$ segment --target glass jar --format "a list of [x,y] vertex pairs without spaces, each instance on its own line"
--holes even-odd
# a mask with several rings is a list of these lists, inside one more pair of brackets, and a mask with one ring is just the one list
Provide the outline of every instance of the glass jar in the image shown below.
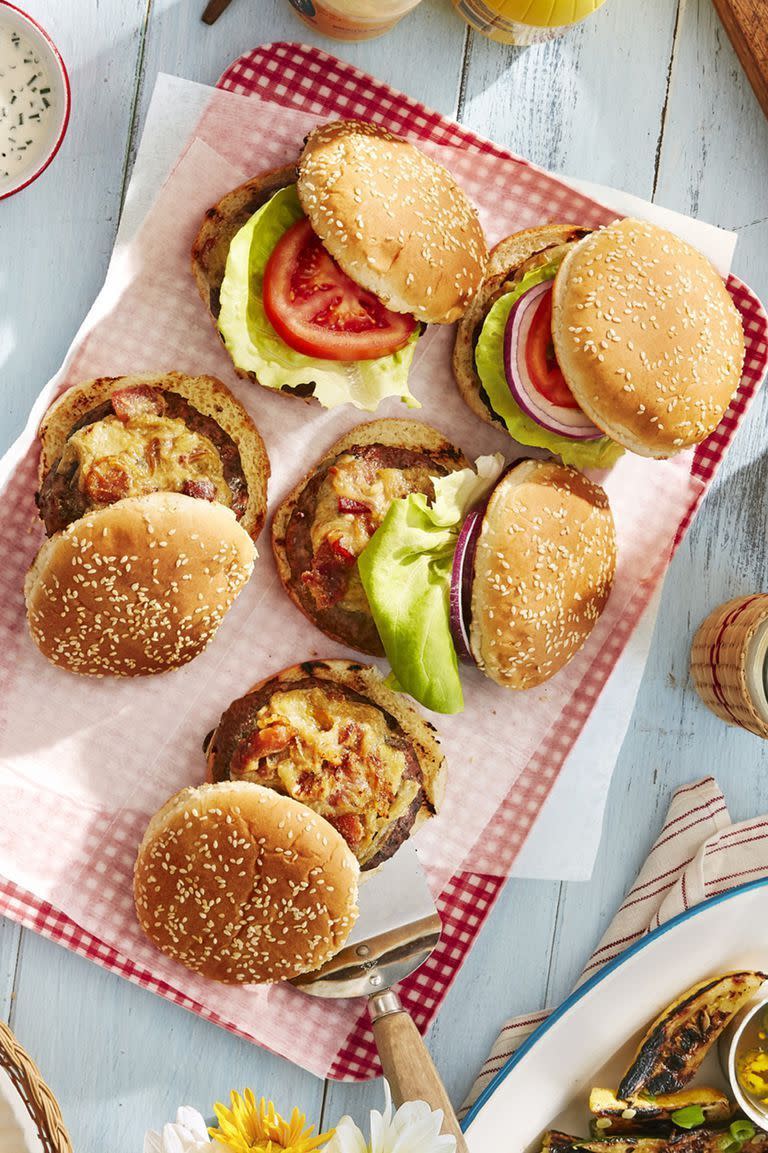
[[404,15],[413,10],[421,0],[288,0],[291,5],[302,20],[317,32],[340,40],[357,41],[377,37],[392,29]]
[[493,40],[514,45],[528,45],[556,38],[569,31],[572,26],[589,16],[601,6],[604,0],[453,0],[454,7],[470,26]]

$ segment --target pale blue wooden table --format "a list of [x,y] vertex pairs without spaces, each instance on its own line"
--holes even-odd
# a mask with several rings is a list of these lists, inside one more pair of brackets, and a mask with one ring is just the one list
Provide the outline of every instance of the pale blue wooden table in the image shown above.
[[[468,34],[446,0],[428,0],[390,36],[361,46],[318,43],[552,170],[615,185],[739,232],[735,271],[768,298],[768,127],[707,0],[611,0],[587,25],[559,42],[526,50],[505,49]],[[513,882],[509,885],[441,1012],[428,1041],[453,1097],[460,1101],[505,1015],[553,1003],[566,994],[648,850],[674,785],[715,772],[738,819],[768,808],[768,745],[722,725],[701,706],[687,682],[687,655],[692,630],[710,607],[727,597],[766,586],[767,403],[759,398],[666,581],[661,614],[634,718],[616,768],[600,853],[592,883]],[[262,41],[312,39],[283,0],[237,0],[213,29],[199,23],[200,0],[22,0],[23,5],[53,33],[71,70],[75,102],[69,135],[55,164],[34,186],[0,206],[0,379],[2,383],[2,449],[19,433],[34,395],[57,367],[103,279],[143,118],[158,69],[212,84],[231,59]],[[183,1101],[205,1110],[232,1087],[246,1086],[331,1123],[345,1110],[362,1117],[379,1090],[323,1083],[15,925],[0,922],[0,1011],[38,1062],[58,1097],[78,1153],[130,1153],[140,1149],[144,1128],[170,1118]]]

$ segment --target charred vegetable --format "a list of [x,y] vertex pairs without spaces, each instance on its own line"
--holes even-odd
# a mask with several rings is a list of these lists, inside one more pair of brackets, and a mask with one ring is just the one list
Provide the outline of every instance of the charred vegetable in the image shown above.
[[[723,1123],[729,1119],[733,1111],[731,1103],[725,1094],[715,1089],[703,1087],[697,1087],[649,1098],[638,1094],[623,1100],[607,1089],[595,1088],[590,1092],[589,1109],[594,1118],[592,1125],[596,1136],[606,1136],[639,1131],[648,1133],[669,1132],[681,1111],[699,1109],[700,1120],[695,1120],[694,1125]],[[691,1128],[686,1123],[683,1128]]]
[[667,1143],[664,1137],[633,1135],[625,1135],[593,1140],[572,1136],[555,1130],[544,1133],[541,1153],[599,1153],[665,1153]]
[[637,1095],[652,1096],[674,1093],[686,1086],[699,1067],[705,1055],[734,1015],[756,992],[767,977],[762,972],[742,971],[707,980],[695,985],[665,1009],[651,1025],[642,1040],[633,1062],[619,1086],[618,1097],[624,1099]]
[[677,1130],[668,1136],[655,1136],[626,1134],[600,1139],[584,1139],[553,1130],[545,1133],[542,1139],[541,1153],[722,1153],[732,1146],[739,1149],[739,1153],[768,1153],[768,1133],[758,1131],[744,1142],[734,1141],[728,1129],[701,1128],[689,1131]]
[[749,1139],[742,1143],[732,1138],[732,1133],[728,1130],[706,1128],[685,1132],[678,1130],[669,1137],[665,1147],[666,1153],[722,1153],[730,1148],[738,1149],[742,1153],[768,1153],[768,1133],[758,1131]]

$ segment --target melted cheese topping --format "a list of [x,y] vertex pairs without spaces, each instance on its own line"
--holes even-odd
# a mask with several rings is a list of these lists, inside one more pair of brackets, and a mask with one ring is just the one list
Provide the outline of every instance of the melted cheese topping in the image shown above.
[[391,735],[382,712],[374,706],[342,697],[336,699],[316,686],[276,693],[258,715],[258,725],[231,776],[253,781],[286,794],[311,807],[335,825],[361,860],[365,860],[378,833],[405,811],[419,791],[419,781],[402,778],[409,764],[404,751],[389,744]]
[[183,420],[152,414],[141,414],[124,421],[110,415],[77,431],[69,438],[59,465],[59,472],[77,466],[77,484],[95,507],[125,497],[141,496],[156,491],[184,492],[185,486],[209,480],[214,488],[213,499],[227,506],[231,505],[231,492],[224,477],[221,459],[213,443],[206,436],[190,430]]
[[[315,554],[325,539],[337,542],[349,553],[356,557],[360,555],[383,520],[392,502],[418,491],[433,496],[432,478],[424,467],[416,466],[405,468],[380,468],[373,470],[369,462],[351,454],[342,456],[328,471],[318,491],[314,521],[311,528],[312,547]],[[368,603],[356,567],[351,570],[347,591],[339,603],[345,610],[368,612]],[[366,508],[356,512],[342,512],[339,506],[340,501],[351,501]]]

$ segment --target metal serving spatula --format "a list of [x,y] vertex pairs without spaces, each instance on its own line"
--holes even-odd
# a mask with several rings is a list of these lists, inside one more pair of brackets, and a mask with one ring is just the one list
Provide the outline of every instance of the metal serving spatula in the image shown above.
[[295,979],[293,983],[305,993],[325,998],[366,997],[379,1056],[396,1104],[422,1099],[444,1112],[443,1132],[457,1137],[457,1153],[469,1153],[448,1096],[418,1030],[391,986],[401,981],[426,961],[440,939],[441,922],[414,850],[408,842],[360,888],[360,916],[345,948],[317,971]]

